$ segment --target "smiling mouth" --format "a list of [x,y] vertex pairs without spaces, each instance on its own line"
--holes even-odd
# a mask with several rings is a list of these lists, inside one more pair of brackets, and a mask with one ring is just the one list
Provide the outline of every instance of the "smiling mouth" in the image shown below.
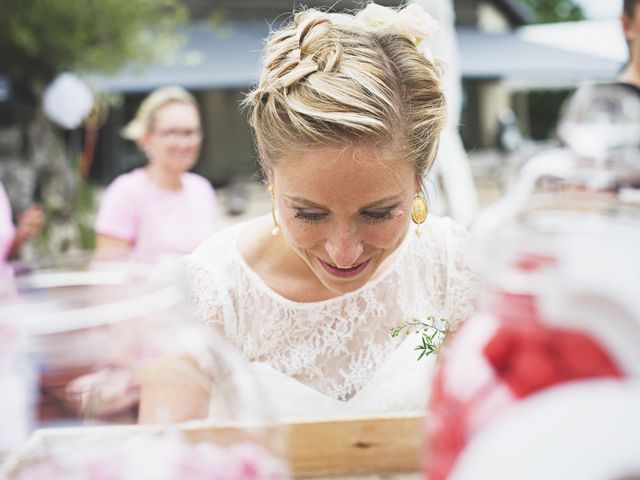
[[370,261],[371,260],[367,260],[353,267],[345,268],[341,268],[326,262],[322,260],[318,259],[321,264],[325,270],[333,276],[339,278],[350,278],[354,277],[358,275],[366,268]]

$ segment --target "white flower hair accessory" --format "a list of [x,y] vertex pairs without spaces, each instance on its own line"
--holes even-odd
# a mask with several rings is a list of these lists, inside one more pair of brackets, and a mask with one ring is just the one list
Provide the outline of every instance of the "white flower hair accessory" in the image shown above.
[[439,28],[438,22],[427,12],[420,6],[416,4],[411,4],[399,10],[382,6],[374,3],[370,3],[356,15],[356,20],[368,28],[374,30],[393,30],[409,39],[418,47],[423,41],[436,33]]

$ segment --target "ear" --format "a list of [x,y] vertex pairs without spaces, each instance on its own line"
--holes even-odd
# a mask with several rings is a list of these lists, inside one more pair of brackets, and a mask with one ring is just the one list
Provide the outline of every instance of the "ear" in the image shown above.
[[425,191],[423,182],[423,178],[419,175],[416,175],[414,183],[414,194],[419,194],[424,192]]
[[140,139],[138,139],[137,143],[140,149],[147,154],[151,148],[152,140],[152,135],[151,133],[147,131]]
[[267,167],[268,164],[261,159],[260,163],[262,168],[262,172],[265,180],[268,185],[273,185],[274,181],[274,176],[273,167]]

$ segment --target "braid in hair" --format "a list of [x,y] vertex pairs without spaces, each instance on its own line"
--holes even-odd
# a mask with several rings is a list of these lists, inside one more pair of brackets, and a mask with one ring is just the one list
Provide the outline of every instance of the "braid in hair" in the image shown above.
[[437,149],[438,138],[444,122],[446,111],[438,68],[421,53],[407,36],[387,30],[377,32],[364,27],[350,14],[335,14],[309,9],[296,14],[292,22],[280,30],[272,33],[266,44],[261,74],[257,85],[244,101],[251,111],[251,120],[262,165],[268,172],[276,162],[296,148],[353,144],[365,141],[394,148],[399,157],[413,163],[417,176],[422,176],[430,167]]

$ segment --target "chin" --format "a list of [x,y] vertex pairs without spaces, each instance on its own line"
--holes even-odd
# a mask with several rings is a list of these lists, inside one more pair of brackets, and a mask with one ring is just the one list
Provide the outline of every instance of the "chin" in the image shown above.
[[173,163],[173,165],[174,169],[183,173],[190,170],[190,169],[194,167],[196,163],[195,159],[186,159],[184,160],[178,160]]
[[367,284],[371,277],[371,275],[365,274],[356,279],[348,280],[336,280],[324,274],[321,278],[321,282],[327,289],[336,294],[341,295],[355,291]]
[[362,281],[360,282],[355,282],[351,284],[347,285],[326,285],[331,291],[339,295],[347,294],[355,291],[366,285],[367,281]]
[[342,295],[350,293],[355,291],[362,287],[366,282],[362,282],[352,283],[348,285],[346,284],[338,285],[334,282],[329,282],[325,281],[321,283],[323,283],[324,287],[331,292],[336,295]]

